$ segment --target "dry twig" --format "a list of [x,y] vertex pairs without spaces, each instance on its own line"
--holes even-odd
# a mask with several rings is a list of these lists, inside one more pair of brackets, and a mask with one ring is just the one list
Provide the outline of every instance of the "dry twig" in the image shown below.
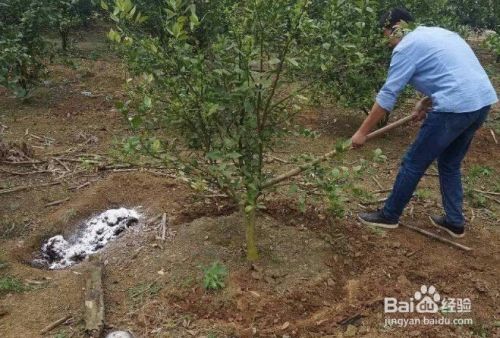
[[51,173],[51,171],[47,170],[42,170],[26,172],[21,172],[11,171],[4,169],[0,168],[0,171],[13,175],[17,175],[21,176],[24,175],[29,175],[43,173]]
[[48,183],[37,185],[20,186],[9,189],[0,190],[0,195],[2,194],[6,194],[16,192],[25,190],[51,186],[58,185],[62,183],[63,182],[51,182],[49,183]]
[[465,251],[472,251],[472,248],[466,246],[459,243],[454,242],[446,238],[440,236],[431,232],[406,224],[402,223],[399,224],[418,233],[419,233],[437,240],[451,245]]
[[54,206],[59,205],[69,200],[70,199],[69,197],[61,200],[54,201],[46,204],[45,203],[45,207]]
[[49,332],[60,325],[72,318],[72,316],[70,315],[66,315],[66,316],[55,321],[50,324],[40,331],[40,335],[42,335]]
[[78,190],[82,188],[90,185],[91,183],[92,182],[88,181],[84,183],[79,185],[70,187],[69,189],[72,190]]
[[500,200],[496,199],[496,198],[489,196],[485,194],[484,196],[483,194],[484,197],[497,203],[500,204]]
[[365,205],[365,206],[377,204],[385,202],[388,199],[386,198],[381,198],[383,199],[379,199],[375,201],[361,202],[361,204]]
[[473,189],[473,191],[484,194],[499,196],[500,196],[500,193],[496,192],[485,191],[477,189]]
[[376,183],[379,188],[379,189],[384,190],[383,186],[382,186],[375,176],[372,176],[372,180]]
[[490,132],[494,140],[495,144],[498,144],[498,141],[496,137],[495,132],[491,129],[490,128]]
[[166,237],[167,218],[167,217],[166,213],[163,213],[162,217],[161,228],[162,233],[161,238],[162,241],[165,241]]

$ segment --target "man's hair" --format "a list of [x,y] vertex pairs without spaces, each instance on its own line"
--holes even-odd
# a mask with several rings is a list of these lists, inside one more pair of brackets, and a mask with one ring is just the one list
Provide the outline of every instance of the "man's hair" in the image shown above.
[[385,28],[391,28],[396,24],[401,21],[410,22],[414,21],[413,17],[407,10],[403,8],[398,7],[390,10],[383,14],[380,19],[379,23],[380,27]]

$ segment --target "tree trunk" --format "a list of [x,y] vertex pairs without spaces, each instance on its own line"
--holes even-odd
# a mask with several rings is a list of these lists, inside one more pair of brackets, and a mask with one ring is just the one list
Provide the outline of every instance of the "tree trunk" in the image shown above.
[[249,210],[244,210],[244,216],[246,231],[247,253],[247,260],[252,262],[258,260],[259,256],[258,251],[256,244],[255,223],[256,217],[256,208],[254,203]]
[[68,40],[69,33],[68,31],[64,29],[60,29],[61,45],[63,51],[65,51],[67,50]]

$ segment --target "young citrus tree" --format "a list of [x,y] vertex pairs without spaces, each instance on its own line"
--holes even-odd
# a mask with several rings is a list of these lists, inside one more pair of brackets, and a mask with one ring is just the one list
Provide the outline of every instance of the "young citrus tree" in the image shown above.
[[51,8],[51,14],[53,17],[54,27],[58,30],[61,41],[61,47],[63,51],[66,51],[69,43],[69,38],[71,31],[80,26],[86,24],[92,14],[94,7],[92,0],[59,0],[53,2]]
[[0,85],[12,90],[18,96],[23,97],[27,95],[29,91],[43,74],[45,69],[43,61],[47,46],[41,35],[43,28],[47,26],[50,20],[48,8],[42,1],[16,0],[10,0],[5,2],[0,3]]
[[[317,55],[331,52],[330,48],[324,48],[324,18],[310,18],[308,11],[311,0],[246,1],[224,1],[224,6],[219,6],[219,19],[209,21],[211,26],[206,28],[203,17],[198,17],[194,4],[178,0],[168,0],[157,10],[165,14],[164,33],[159,34],[141,30],[147,19],[130,0],[117,0],[102,5],[111,11],[116,27],[109,32],[109,38],[117,43],[123,53],[131,73],[128,83],[132,89],[130,100],[119,105],[137,134],[126,143],[126,149],[141,151],[170,165],[190,179],[192,186],[202,190],[211,185],[217,186],[241,206],[246,228],[247,258],[252,261],[258,257],[255,235],[256,210],[261,207],[259,199],[266,190],[309,167],[310,161],[290,175],[281,175],[264,164],[266,156],[281,138],[293,130],[293,119],[307,99],[305,95],[324,79],[325,65],[320,61],[330,57]],[[338,199],[338,191],[329,187],[335,183],[339,171],[329,168],[332,174],[323,171],[321,184],[327,186],[329,203],[334,205]],[[209,30],[214,33],[200,41],[198,37],[200,33]],[[349,53],[357,53],[351,47],[335,45]],[[341,142],[336,149],[343,152],[348,146]],[[351,62],[355,58],[345,56],[342,62]],[[342,64],[344,70],[348,64]]]
[[63,50],[67,45],[69,30],[82,23],[90,16],[92,5],[91,0],[53,1],[31,0],[5,0],[0,3],[0,85],[12,90],[17,97],[25,97],[35,87],[46,72],[45,64],[48,60],[49,44],[43,35],[55,27],[61,35]]

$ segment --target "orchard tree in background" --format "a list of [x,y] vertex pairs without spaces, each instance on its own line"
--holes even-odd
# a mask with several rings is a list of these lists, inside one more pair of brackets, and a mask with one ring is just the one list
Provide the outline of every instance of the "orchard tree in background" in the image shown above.
[[71,31],[83,25],[86,25],[93,12],[94,6],[92,0],[58,0],[53,3],[52,13],[54,25],[58,30],[61,40],[61,47],[63,51],[66,51],[69,43],[69,38]]
[[10,1],[0,3],[0,85],[12,90],[16,95],[21,97],[26,96],[29,90],[35,85],[44,72],[44,59],[47,45],[40,34],[43,28],[49,26],[49,14],[47,8],[42,1],[20,0],[8,0]]
[[48,41],[44,38],[44,34],[48,34],[54,30],[58,31],[61,37],[63,50],[67,47],[69,33],[71,29],[86,22],[92,13],[92,0],[74,0],[70,1],[56,0],[47,1],[37,0],[1,0],[0,5],[0,86],[6,87],[19,97],[25,97],[35,87],[46,72],[46,64],[49,60],[50,50]]

